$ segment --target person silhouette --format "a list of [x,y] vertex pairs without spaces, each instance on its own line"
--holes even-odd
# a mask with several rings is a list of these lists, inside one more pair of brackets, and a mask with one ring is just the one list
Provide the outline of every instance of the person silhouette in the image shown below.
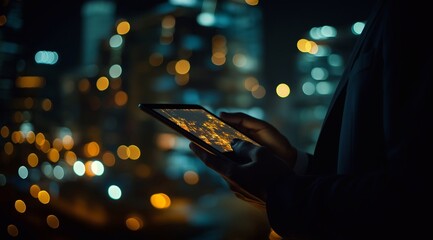
[[[234,156],[232,160],[219,159],[191,143],[190,148],[204,163],[226,179],[231,190],[240,198],[265,209],[271,228],[283,238],[340,239],[433,239],[432,219],[433,165],[431,149],[433,145],[433,98],[433,49],[423,35],[431,26],[433,19],[427,7],[418,1],[388,0],[379,0],[372,10],[365,27],[354,48],[332,99],[313,153],[307,153],[295,148],[287,138],[268,122],[239,112],[221,114],[221,118],[260,144],[261,147],[242,140],[233,140],[232,145]],[[249,160],[239,162],[236,158]]]

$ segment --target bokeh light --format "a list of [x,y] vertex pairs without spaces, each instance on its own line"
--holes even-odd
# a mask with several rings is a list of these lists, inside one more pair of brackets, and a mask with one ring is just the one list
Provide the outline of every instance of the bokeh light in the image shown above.
[[16,211],[20,213],[24,213],[26,210],[26,205],[24,201],[19,199],[15,201],[15,207]]
[[81,176],[83,176],[85,174],[86,170],[84,163],[80,161],[76,161],[73,165],[73,169],[76,175]]
[[46,219],[47,225],[51,228],[55,229],[59,228],[60,223],[58,218],[54,215],[50,214],[52,215],[48,215]]
[[45,190],[42,190],[38,192],[38,200],[43,204],[48,204],[50,202],[50,198],[51,198],[49,193]]
[[34,153],[30,153],[27,158],[27,163],[28,161],[29,166],[34,167],[36,167],[38,164],[39,160],[38,156]]
[[115,200],[116,200],[120,199],[122,195],[122,191],[121,191],[120,187],[119,187],[116,185],[110,185],[108,189],[108,193],[109,197]]
[[164,193],[156,193],[152,195],[151,194],[150,201],[152,205],[152,206],[158,209],[162,209],[170,207],[171,203],[171,200],[169,196]]
[[29,191],[31,196],[35,198],[38,198],[38,195],[41,190],[39,186],[37,184],[33,184],[30,188]]
[[183,176],[184,180],[187,184],[194,185],[198,183],[199,181],[199,175],[194,171],[186,171]]
[[19,235],[19,231],[16,225],[12,224],[9,224],[7,227],[7,231],[9,235],[13,237],[17,237]]
[[279,97],[284,98],[288,96],[289,96],[290,92],[290,88],[287,84],[283,83],[280,83],[276,88],[276,92]]
[[130,30],[130,26],[129,22],[125,21],[120,21],[122,22],[119,22],[116,29],[118,34],[120,35],[124,35],[128,33]]

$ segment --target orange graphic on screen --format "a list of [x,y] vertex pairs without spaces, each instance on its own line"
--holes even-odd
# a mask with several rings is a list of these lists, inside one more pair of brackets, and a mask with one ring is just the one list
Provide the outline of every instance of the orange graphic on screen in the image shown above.
[[236,138],[248,141],[253,143],[255,142],[248,138],[238,131],[227,124],[221,121],[211,114],[201,109],[154,109],[158,112],[183,129],[191,133],[218,150],[222,152],[232,151],[230,143],[233,138]]

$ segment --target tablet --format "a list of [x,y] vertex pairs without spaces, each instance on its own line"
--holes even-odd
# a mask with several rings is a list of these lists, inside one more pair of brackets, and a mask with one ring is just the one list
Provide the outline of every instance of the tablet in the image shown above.
[[164,124],[178,132],[207,151],[221,157],[229,157],[231,152],[233,152],[230,143],[234,138],[245,140],[258,145],[257,143],[228,124],[201,105],[191,104],[154,104],[142,103],[138,105],[140,109],[152,116]]

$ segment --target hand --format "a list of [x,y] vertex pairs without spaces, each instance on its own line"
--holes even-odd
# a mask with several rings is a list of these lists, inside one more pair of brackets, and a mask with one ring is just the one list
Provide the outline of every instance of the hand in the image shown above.
[[249,142],[241,140],[237,140],[232,143],[232,147],[234,151],[234,156],[244,160],[240,161],[221,158],[209,153],[193,143],[190,144],[190,147],[197,156],[208,166],[223,176],[236,196],[257,206],[264,207],[267,197],[267,187],[274,182],[276,178],[284,174],[292,174],[286,163],[272,153],[268,148],[261,146],[257,146]]
[[275,127],[264,121],[253,117],[243,113],[226,113],[224,112],[220,114],[221,118],[230,125],[234,127],[258,143],[262,146],[266,147],[283,160],[288,164],[289,168],[293,168],[297,155],[297,150],[291,144],[286,137],[279,132]]

